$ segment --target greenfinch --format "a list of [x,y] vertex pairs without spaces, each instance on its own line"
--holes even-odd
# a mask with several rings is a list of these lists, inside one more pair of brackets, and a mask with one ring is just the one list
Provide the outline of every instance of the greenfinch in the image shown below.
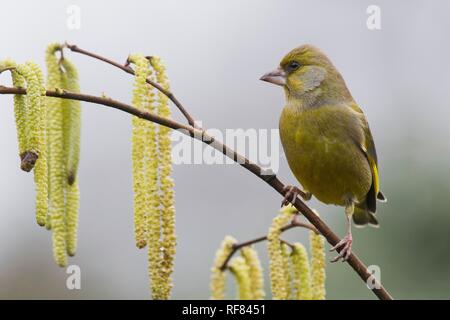
[[285,56],[277,69],[262,76],[261,80],[282,86],[285,94],[286,103],[279,120],[280,137],[289,166],[303,189],[292,186],[286,186],[283,205],[287,204],[299,195],[305,200],[309,200],[312,195],[325,204],[332,204],[345,207],[347,222],[347,234],[332,250],[339,250],[339,254],[332,261],[347,260],[351,253],[352,244],[351,219],[358,226],[372,225],[379,226],[375,216],[377,199],[384,202],[386,197],[380,192],[376,149],[373,138],[364,114],[352,97],[341,75],[325,54],[312,45],[303,45],[294,49]]

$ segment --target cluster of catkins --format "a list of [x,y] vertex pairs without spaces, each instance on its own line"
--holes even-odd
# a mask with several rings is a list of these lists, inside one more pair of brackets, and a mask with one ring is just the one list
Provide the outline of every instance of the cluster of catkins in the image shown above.
[[280,214],[274,218],[268,234],[268,246],[271,286],[273,299],[284,300],[288,299],[309,300],[325,300],[325,242],[324,238],[313,231],[310,231],[310,243],[311,261],[309,261],[307,250],[301,243],[295,243],[291,246],[285,243],[280,241],[281,228],[287,224],[298,211],[292,206],[287,206],[282,208]]
[[[300,243],[288,244],[280,240],[281,230],[292,219],[293,215],[297,213],[296,209],[290,206],[282,207],[280,214],[274,218],[267,237],[268,245],[270,276],[272,295],[273,299],[284,300],[288,299],[309,300],[320,300],[325,299],[325,248],[324,238],[310,230],[310,241],[311,261],[305,247]],[[263,273],[256,251],[251,247],[240,248],[241,256],[233,259],[227,264],[228,268],[235,277],[237,285],[237,298],[241,300],[258,299],[264,299]],[[225,292],[226,274],[223,268],[225,262],[232,253],[237,242],[233,237],[227,236],[223,241],[216,255],[212,269],[211,281],[210,286],[212,299],[219,300],[225,299]]]
[[[153,123],[134,116],[132,120],[132,150],[133,172],[134,208],[134,218],[136,247],[141,248],[148,247],[148,255],[149,275],[151,282],[151,291],[153,299],[169,299],[173,282],[171,277],[173,270],[176,242],[175,226],[174,183],[171,177],[172,168],[171,151],[170,129],[160,126],[157,131],[157,126]],[[147,82],[147,78],[158,83],[164,90],[169,91],[169,85],[164,65],[159,57],[146,57],[140,54],[129,55],[128,62],[135,67],[135,78],[132,105],[141,110],[157,114],[162,117],[169,118],[170,114],[167,96],[160,92],[156,94],[154,88]]]
[[[241,256],[232,259],[228,264],[228,268],[235,278],[237,286],[237,299],[242,300],[259,300],[264,299],[265,294],[264,289],[263,272],[257,252],[253,247],[243,247],[240,251]],[[226,279],[226,273],[222,268],[226,260],[232,252],[234,246],[237,242],[232,236],[226,236],[217,252],[212,269],[211,281],[210,285],[211,291],[211,298],[215,300],[221,300],[225,299]]]
[[[75,256],[77,244],[77,232],[79,201],[79,193],[77,177],[77,171],[79,159],[80,137],[80,106],[78,101],[45,97],[46,91],[42,72],[39,66],[32,62],[17,64],[9,60],[0,63],[0,70],[10,69],[14,86],[26,89],[26,95],[14,95],[14,104],[21,168],[27,172],[34,169],[34,178],[36,186],[36,219],[38,224],[52,230],[53,252],[54,258],[57,264],[62,267],[67,265],[67,255]],[[55,55],[60,48],[60,44],[50,44],[46,52],[46,62],[48,71],[47,80],[47,88],[55,90],[67,90],[73,92],[79,92],[78,75],[73,63],[64,58],[59,58]]]

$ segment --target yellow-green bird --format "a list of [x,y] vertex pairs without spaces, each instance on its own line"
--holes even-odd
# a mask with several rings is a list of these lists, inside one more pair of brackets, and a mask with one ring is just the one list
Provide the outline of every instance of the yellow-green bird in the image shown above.
[[280,137],[290,168],[304,189],[291,186],[286,187],[283,205],[287,204],[299,195],[308,201],[312,194],[323,203],[344,206],[348,225],[347,234],[332,250],[340,249],[340,254],[331,261],[347,260],[351,253],[352,240],[351,227],[351,217],[357,226],[371,225],[379,226],[375,215],[377,199],[384,202],[386,197],[380,192],[375,144],[366,119],[362,111],[352,97],[341,75],[325,54],[312,45],[302,45],[288,53],[282,60],[277,69],[262,76],[261,80],[284,87],[286,102],[279,121]]

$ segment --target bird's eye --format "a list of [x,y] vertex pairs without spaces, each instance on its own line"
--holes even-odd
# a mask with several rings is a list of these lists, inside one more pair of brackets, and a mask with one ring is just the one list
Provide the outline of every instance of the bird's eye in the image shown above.
[[289,71],[293,71],[297,70],[300,66],[300,64],[296,61],[291,61],[288,66]]

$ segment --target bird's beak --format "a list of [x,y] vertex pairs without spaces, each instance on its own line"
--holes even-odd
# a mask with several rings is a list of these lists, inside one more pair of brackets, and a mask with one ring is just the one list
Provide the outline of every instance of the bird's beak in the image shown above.
[[263,75],[260,79],[260,80],[268,82],[276,85],[283,86],[286,84],[286,75],[285,71],[280,68],[279,68],[275,70],[267,73]]

